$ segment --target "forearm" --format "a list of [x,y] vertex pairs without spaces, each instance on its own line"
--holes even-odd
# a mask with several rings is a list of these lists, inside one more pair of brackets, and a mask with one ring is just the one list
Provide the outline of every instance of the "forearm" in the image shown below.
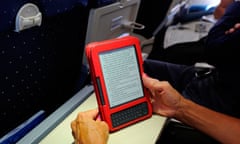
[[183,99],[179,108],[175,116],[177,119],[193,127],[198,129],[203,132],[211,136],[217,140],[222,143],[231,144],[239,144],[240,142],[240,137],[239,139],[240,133],[240,120],[216,112],[196,104],[191,101],[184,99]]

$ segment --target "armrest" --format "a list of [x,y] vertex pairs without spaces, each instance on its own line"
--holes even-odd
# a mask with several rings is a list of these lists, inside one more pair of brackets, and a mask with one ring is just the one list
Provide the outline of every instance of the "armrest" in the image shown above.
[[19,140],[35,127],[45,118],[45,111],[41,110],[35,114],[23,123],[8,133],[0,139],[0,143],[3,144],[15,143]]
[[195,66],[195,70],[196,72],[195,73],[196,77],[201,77],[206,76],[212,73],[215,69],[215,67],[207,63],[201,62],[202,63],[198,62],[200,63],[195,63],[194,68]]

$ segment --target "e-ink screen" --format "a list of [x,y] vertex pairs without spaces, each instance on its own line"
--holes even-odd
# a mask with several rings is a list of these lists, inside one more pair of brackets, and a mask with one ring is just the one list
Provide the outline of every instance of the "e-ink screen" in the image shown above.
[[143,97],[143,91],[138,64],[135,48],[134,46],[129,46],[121,48],[101,53],[100,56],[101,65],[105,83],[107,91],[108,98],[110,103],[110,107],[114,107],[118,105],[120,105],[138,98]]

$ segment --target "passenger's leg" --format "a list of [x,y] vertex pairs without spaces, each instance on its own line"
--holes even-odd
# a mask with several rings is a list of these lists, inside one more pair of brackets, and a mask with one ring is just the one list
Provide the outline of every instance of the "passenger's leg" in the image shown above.
[[158,61],[154,60],[145,60],[144,65],[144,70],[147,75],[153,78],[155,78],[162,81],[167,81],[185,97],[201,105],[203,105],[214,110],[220,111],[226,113],[226,111],[230,111],[225,109],[226,102],[224,100],[221,96],[222,94],[220,93],[221,89],[219,83],[218,74],[214,71],[208,75],[201,77],[196,77],[195,73],[195,69],[194,66],[189,66],[169,63],[167,62]]
[[194,71],[194,67],[192,66],[188,66],[184,65],[174,64],[166,62],[159,61],[153,60],[145,60],[144,65],[144,69],[145,73],[151,77],[161,80],[169,81],[174,88],[181,92],[186,85],[193,79],[195,73]]

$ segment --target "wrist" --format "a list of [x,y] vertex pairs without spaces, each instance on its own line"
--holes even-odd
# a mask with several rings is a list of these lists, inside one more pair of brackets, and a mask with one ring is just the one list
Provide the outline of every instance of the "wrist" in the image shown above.
[[178,107],[174,116],[176,119],[183,120],[185,116],[184,116],[189,109],[191,108],[192,103],[193,102],[189,100],[183,97],[182,97],[179,103]]

